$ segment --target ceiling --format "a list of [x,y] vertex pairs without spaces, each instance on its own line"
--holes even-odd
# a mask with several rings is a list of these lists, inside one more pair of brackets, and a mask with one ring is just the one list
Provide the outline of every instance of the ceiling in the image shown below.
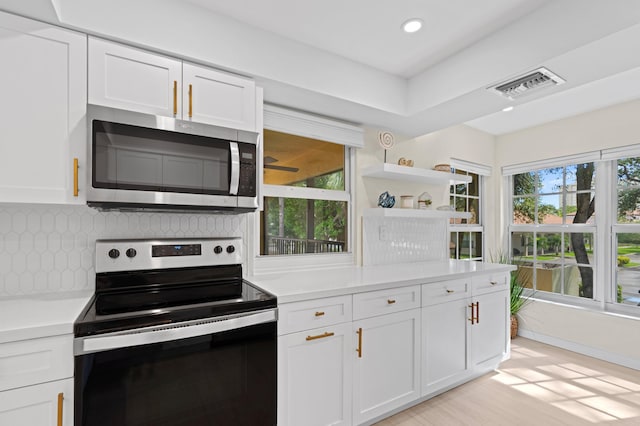
[[[384,1],[363,0],[308,2],[296,0],[120,0],[101,1],[73,0],[0,0],[1,9],[252,77],[264,88],[264,101],[408,136],[417,136],[462,123],[493,134],[506,133],[640,97],[640,0],[404,0]],[[543,66],[565,79],[566,83],[513,100],[499,96],[486,88]],[[407,34],[399,29],[403,21],[416,16],[426,23],[419,33]],[[507,114],[500,111],[509,105],[516,108]]]

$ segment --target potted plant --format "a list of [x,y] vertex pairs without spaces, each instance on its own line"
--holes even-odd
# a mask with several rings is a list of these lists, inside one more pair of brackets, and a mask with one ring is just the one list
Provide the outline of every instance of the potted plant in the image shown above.
[[511,338],[513,339],[517,336],[518,328],[518,323],[517,314],[530,300],[530,295],[526,294],[524,288],[525,290],[526,277],[523,276],[523,270],[519,269],[511,272],[510,279],[510,303],[511,325]]
[[[530,300],[531,295],[526,293],[525,291],[529,270],[519,268],[510,272],[510,297],[511,337],[512,339],[517,336],[518,328],[518,323],[517,314]],[[512,263],[508,257],[503,253],[499,253],[495,258],[491,255],[491,262],[506,264]]]

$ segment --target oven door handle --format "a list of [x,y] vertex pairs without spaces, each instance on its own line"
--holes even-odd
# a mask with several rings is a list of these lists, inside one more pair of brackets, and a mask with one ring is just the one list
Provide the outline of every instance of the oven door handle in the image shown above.
[[276,321],[276,309],[271,309],[249,314],[241,314],[209,319],[202,319],[168,325],[163,325],[106,334],[95,337],[82,337],[74,339],[74,355],[82,355],[90,353],[176,340],[222,332],[274,321]]

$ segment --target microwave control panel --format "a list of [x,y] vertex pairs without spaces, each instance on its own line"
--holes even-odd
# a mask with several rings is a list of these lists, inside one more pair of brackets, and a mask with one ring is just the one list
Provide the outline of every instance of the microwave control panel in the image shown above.
[[239,154],[240,158],[240,171],[238,192],[238,196],[242,196],[255,197],[256,195],[257,176],[256,165],[257,164],[256,157],[256,144],[238,143]]

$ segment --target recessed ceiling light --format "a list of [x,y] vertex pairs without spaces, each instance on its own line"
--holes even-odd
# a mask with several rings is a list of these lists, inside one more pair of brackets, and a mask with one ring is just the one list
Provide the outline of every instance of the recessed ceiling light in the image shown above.
[[510,106],[503,108],[502,111],[505,112],[509,112],[513,110],[514,108],[514,106]]
[[423,22],[421,19],[417,18],[411,18],[403,23],[402,26],[403,30],[408,33],[412,33],[416,32],[422,28]]

